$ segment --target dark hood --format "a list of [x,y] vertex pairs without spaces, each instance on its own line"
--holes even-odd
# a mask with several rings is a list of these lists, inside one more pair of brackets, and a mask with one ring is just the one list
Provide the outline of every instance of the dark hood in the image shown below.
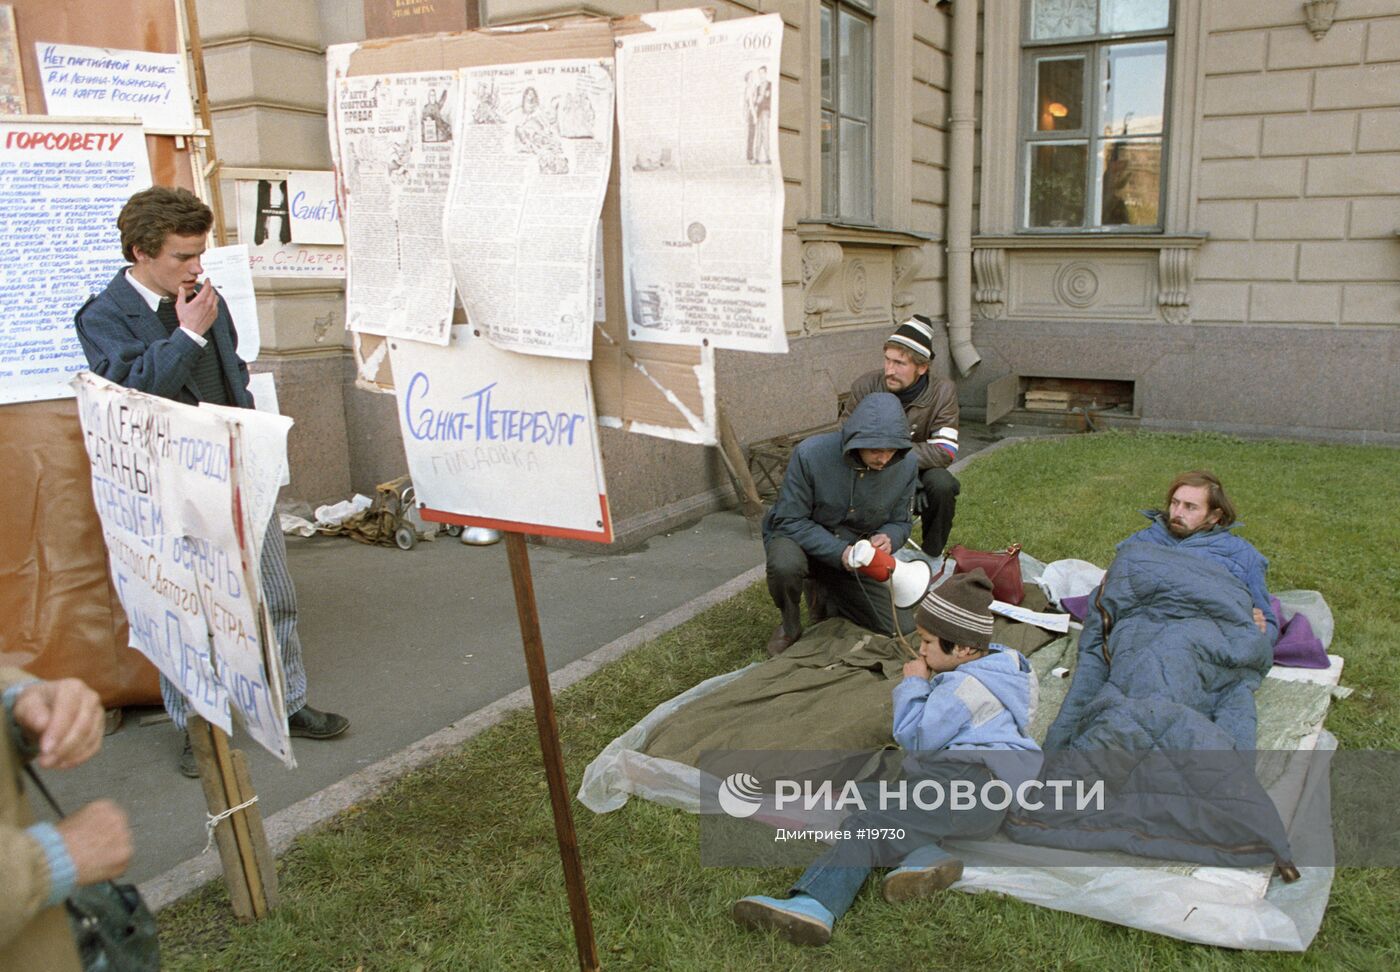
[[887,392],[876,392],[861,399],[843,425],[841,432],[842,451],[848,458],[858,463],[858,456],[851,456],[854,449],[893,449],[897,452],[888,466],[897,465],[913,447],[905,414],[897,396]]

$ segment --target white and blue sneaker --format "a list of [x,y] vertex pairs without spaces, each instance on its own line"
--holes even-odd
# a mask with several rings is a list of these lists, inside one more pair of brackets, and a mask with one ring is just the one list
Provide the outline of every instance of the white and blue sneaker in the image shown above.
[[799,893],[788,899],[778,899],[766,896],[748,896],[736,902],[732,910],[733,919],[743,927],[759,930],[772,930],[793,944],[824,945],[830,941],[834,920],[832,913],[816,899],[810,895]]

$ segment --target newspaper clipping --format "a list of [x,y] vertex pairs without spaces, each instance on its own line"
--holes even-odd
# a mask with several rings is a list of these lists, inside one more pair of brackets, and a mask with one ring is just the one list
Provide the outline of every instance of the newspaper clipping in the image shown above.
[[723,22],[700,29],[631,35],[620,39],[617,59],[622,215],[629,336],[635,340],[778,353],[788,350],[783,322],[781,262],[783,186],[777,151],[777,100],[782,21],[778,14]]
[[458,288],[472,324],[501,349],[586,360],[591,357],[596,255],[595,237],[609,175],[612,145],[613,83],[611,59],[576,59],[470,68],[462,72],[458,136],[444,231]]
[[454,71],[340,78],[337,83],[336,107],[341,171],[346,194],[347,316],[350,330],[447,345],[454,301],[451,268],[442,236],[443,216],[451,169],[456,81]]

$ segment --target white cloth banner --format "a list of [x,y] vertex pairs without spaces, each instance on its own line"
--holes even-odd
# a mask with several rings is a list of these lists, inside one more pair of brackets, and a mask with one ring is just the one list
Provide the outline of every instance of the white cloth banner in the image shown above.
[[468,517],[511,530],[610,541],[612,535],[587,362],[520,354],[498,349],[465,326],[457,326],[446,349],[402,340],[391,341],[389,354],[408,468],[419,500],[431,510]]
[[150,133],[191,135],[197,129],[183,55],[172,53],[111,49],[41,42],[35,44],[47,114],[95,117],[137,117]]
[[103,289],[124,264],[115,217],[129,196],[151,185],[150,167],[140,124],[77,123],[58,119],[0,120],[0,404],[72,397],[71,377],[88,367],[73,326],[74,314],[90,295]]
[[458,130],[444,231],[458,289],[472,325],[502,349],[587,360],[592,353],[597,225],[607,188],[612,146],[613,84],[611,59],[575,59],[467,68],[461,74]]
[[721,22],[697,29],[634,34],[620,38],[617,56],[620,178],[628,334],[633,340],[776,353],[786,353],[781,263],[784,190],[777,149],[777,104],[782,18],[773,14]]
[[345,228],[347,248],[347,320],[350,330],[447,345],[454,303],[452,271],[443,237],[443,219],[451,170],[457,76],[453,71],[339,78],[335,102],[339,161],[345,192]]
[[188,405],[124,388],[85,372],[74,379],[96,506],[109,556],[109,569],[130,625],[130,642],[173,682],[201,717],[228,732],[231,705],[251,736],[288,766],[294,765],[287,729],[281,660],[262,601],[259,571],[260,550],[286,460],[286,436],[291,420],[247,409]]

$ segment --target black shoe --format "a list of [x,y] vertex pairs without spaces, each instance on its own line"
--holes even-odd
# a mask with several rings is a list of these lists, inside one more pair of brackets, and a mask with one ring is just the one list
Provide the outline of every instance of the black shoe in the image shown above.
[[179,773],[188,778],[195,779],[199,778],[199,769],[188,733],[184,737],[184,744],[178,762]]
[[316,739],[329,739],[339,736],[349,728],[349,720],[338,714],[317,710],[308,705],[304,705],[298,710],[288,717],[289,736]]

